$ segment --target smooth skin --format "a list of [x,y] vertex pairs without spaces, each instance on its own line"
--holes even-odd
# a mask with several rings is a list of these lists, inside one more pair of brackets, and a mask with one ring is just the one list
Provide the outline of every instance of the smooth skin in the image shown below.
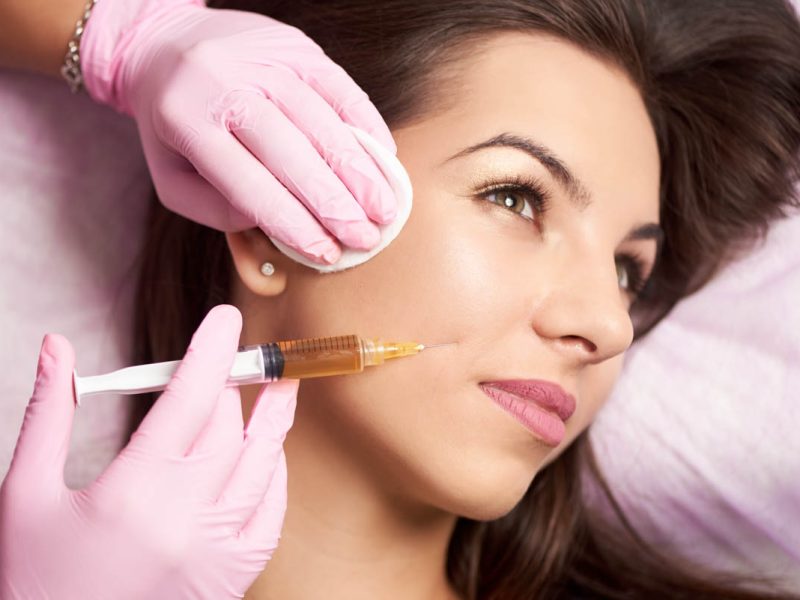
[[66,53],[68,42],[72,35],[86,3],[86,0],[3,0],[0,4],[0,67],[6,67],[31,70],[54,76],[58,75]]
[[[432,344],[458,342],[354,376],[303,381],[294,426],[287,438],[288,506],[280,547],[246,596],[249,600],[437,598],[454,597],[444,574],[445,551],[457,516],[493,520],[512,510],[537,474],[586,428],[609,394],[633,336],[623,254],[635,253],[651,271],[657,250],[654,239],[626,239],[634,228],[659,221],[659,159],[655,135],[640,94],[622,71],[566,43],[537,34],[497,33],[460,62],[456,83],[441,92],[437,109],[392,132],[414,187],[414,208],[407,226],[388,248],[363,266],[339,274],[319,275],[284,258],[258,230],[227,235],[238,274],[233,296],[244,317],[243,343],[349,333]],[[567,422],[567,438],[556,448],[549,447],[489,399],[477,385],[483,381],[520,378],[553,380],[577,398],[577,411]],[[504,133],[532,139],[553,151],[583,185],[583,205],[569,200],[568,190],[539,161],[517,148],[491,147],[453,158],[463,150]],[[501,182],[522,177],[535,177],[551,196],[549,212],[531,219],[500,204],[508,194],[484,193],[486,178]],[[267,260],[276,265],[277,274],[265,278],[258,269]],[[250,411],[255,395],[244,391],[243,413]],[[511,195],[514,206],[529,199]]]

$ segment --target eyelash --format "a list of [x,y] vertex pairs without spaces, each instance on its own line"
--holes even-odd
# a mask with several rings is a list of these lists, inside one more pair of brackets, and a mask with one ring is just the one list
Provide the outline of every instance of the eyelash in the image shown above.
[[[522,196],[525,202],[530,205],[535,216],[541,218],[546,214],[550,207],[551,196],[547,189],[535,178],[518,175],[499,181],[489,181],[484,183],[476,194],[476,197],[485,200],[492,194],[510,193]],[[650,277],[645,278],[646,264],[641,257],[633,253],[626,253],[618,256],[618,260],[626,267],[629,281],[627,291],[633,300],[637,299],[648,285]],[[528,221],[539,222],[533,218],[523,215],[498,202],[489,200],[493,204],[513,213]]]
[[[547,189],[535,178],[519,175],[500,181],[490,181],[483,184],[477,194],[478,197],[485,199],[487,195],[505,193],[517,194],[529,199],[534,198],[533,203],[529,202],[533,210],[534,214],[541,217],[549,210],[551,196]],[[527,217],[513,211],[503,205],[496,202],[491,202],[519,215],[523,218],[529,221],[533,221],[533,218]]]

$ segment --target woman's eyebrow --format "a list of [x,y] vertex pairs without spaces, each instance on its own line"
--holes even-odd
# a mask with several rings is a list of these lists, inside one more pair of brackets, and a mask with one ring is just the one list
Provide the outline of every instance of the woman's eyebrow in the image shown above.
[[664,231],[662,227],[656,223],[651,222],[636,227],[626,236],[624,241],[646,240],[651,239],[655,240],[659,246],[662,242],[664,238]]
[[445,160],[445,162],[471,154],[483,149],[494,147],[508,147],[520,150],[528,154],[544,166],[553,177],[564,187],[573,202],[581,211],[591,205],[591,196],[587,189],[565,164],[552,150],[530,138],[509,133],[502,133],[490,139],[468,147]]
[[[578,179],[561,159],[548,147],[528,137],[507,133],[502,133],[490,139],[468,147],[446,159],[444,163],[476,152],[483,149],[493,147],[508,147],[520,150],[528,154],[544,166],[551,175],[567,192],[569,198],[581,211],[592,204],[591,196],[585,185]],[[626,236],[625,240],[638,240],[653,239],[660,243],[664,236],[663,229],[656,223],[651,222],[639,226],[634,229]]]

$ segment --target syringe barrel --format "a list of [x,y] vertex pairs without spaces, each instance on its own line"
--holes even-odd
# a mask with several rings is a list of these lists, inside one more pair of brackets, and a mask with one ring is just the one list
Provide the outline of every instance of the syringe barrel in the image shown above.
[[264,362],[264,380],[272,381],[282,378],[307,378],[357,373],[363,370],[365,365],[363,344],[360,338],[355,335],[321,338],[313,338],[265,344],[258,346],[261,350]]

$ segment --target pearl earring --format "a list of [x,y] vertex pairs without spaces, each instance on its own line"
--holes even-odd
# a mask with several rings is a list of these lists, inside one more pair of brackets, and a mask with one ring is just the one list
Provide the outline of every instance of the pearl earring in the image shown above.
[[272,276],[275,272],[275,268],[273,264],[269,262],[266,262],[261,265],[260,272],[265,276]]

